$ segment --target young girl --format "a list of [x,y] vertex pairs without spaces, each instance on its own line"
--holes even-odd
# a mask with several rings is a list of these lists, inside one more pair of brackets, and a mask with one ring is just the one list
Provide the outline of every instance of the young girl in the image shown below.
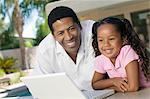
[[[93,26],[93,47],[95,51],[95,55],[97,56],[95,59],[95,72],[92,81],[92,86],[94,90],[98,89],[111,88],[116,90],[117,91],[125,92],[128,91],[136,91],[141,87],[150,87],[150,60],[148,56],[148,52],[142,43],[138,36],[133,29],[129,21],[126,19],[121,20],[117,18],[109,17],[104,19],[99,22],[96,22]],[[105,79],[105,78],[106,73],[109,77],[109,79]]]

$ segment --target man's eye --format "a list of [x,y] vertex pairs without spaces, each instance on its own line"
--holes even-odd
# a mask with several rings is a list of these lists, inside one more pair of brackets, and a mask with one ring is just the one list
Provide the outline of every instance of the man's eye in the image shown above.
[[71,27],[70,26],[69,31],[71,31],[75,30],[75,27]]
[[56,34],[60,35],[63,35],[64,32],[59,32]]

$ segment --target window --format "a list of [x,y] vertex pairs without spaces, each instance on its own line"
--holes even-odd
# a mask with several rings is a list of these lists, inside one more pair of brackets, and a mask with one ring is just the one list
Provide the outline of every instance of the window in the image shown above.
[[133,25],[133,26],[135,30],[139,35],[139,36],[141,39],[142,41],[143,39],[144,44],[145,44],[150,47],[149,44],[150,46],[150,9],[148,9],[146,10],[134,12],[131,13],[131,18]]

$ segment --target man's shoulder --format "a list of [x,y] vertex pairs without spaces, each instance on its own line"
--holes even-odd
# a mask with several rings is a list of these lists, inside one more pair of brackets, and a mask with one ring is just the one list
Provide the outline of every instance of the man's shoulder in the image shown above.
[[85,21],[81,21],[82,29],[83,34],[90,34],[88,35],[92,34],[92,27],[95,21],[91,20],[83,20]]
[[83,20],[82,22],[81,20],[81,25],[84,26],[93,25],[95,21],[93,20]]
[[55,46],[55,42],[56,43],[54,38],[52,34],[51,33],[47,35],[40,43],[38,47],[40,47],[38,48],[44,51],[51,48]]

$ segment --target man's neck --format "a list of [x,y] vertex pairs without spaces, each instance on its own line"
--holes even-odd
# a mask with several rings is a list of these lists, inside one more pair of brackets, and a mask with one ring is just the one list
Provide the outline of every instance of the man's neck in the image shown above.
[[76,65],[77,53],[77,52],[73,53],[68,53],[68,54],[70,57],[74,62]]

